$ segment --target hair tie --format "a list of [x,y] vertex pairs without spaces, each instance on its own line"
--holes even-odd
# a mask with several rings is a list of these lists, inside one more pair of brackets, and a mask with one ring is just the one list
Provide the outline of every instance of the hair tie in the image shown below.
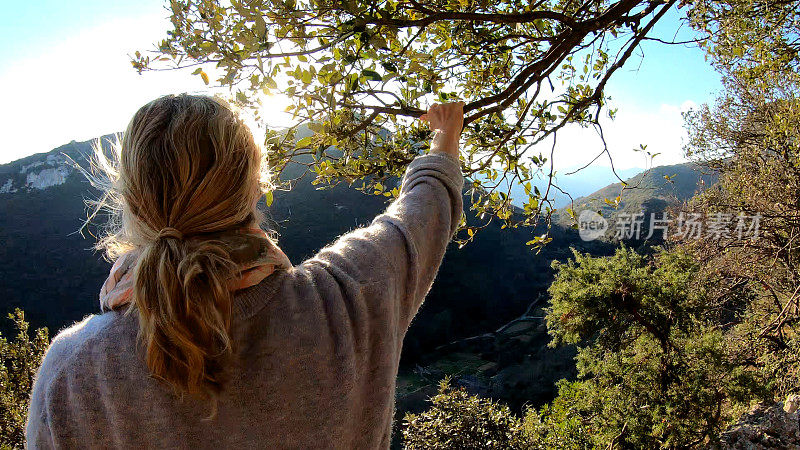
[[174,238],[180,240],[184,240],[184,234],[175,228],[167,226],[161,229],[158,234],[156,238],[158,240],[164,238]]

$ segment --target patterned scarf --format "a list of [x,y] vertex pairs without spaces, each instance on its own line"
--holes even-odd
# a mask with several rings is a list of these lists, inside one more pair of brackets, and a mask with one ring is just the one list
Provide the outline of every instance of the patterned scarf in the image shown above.
[[[277,270],[292,268],[291,262],[281,249],[277,247],[261,228],[244,227],[238,229],[206,234],[186,239],[220,240],[224,242],[230,250],[231,259],[240,265],[242,272],[240,277],[229,283],[232,292],[256,285]],[[132,299],[133,285],[133,273],[142,249],[134,249],[122,255],[116,260],[111,269],[108,277],[102,285],[99,297],[101,311],[105,312],[119,308],[130,303]]]

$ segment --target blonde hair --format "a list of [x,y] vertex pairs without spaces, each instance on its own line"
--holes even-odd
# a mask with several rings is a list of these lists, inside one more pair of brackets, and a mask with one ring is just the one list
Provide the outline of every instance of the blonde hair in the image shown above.
[[[103,208],[111,212],[105,234],[96,245],[112,259],[131,249],[141,249],[141,255],[135,269],[131,311],[136,311],[139,319],[139,342],[144,347],[145,361],[152,375],[174,387],[177,392],[215,399],[221,390],[226,367],[230,364],[234,349],[231,337],[232,295],[226,282],[240,272],[222,241],[184,239],[189,237],[248,225],[259,226],[264,218],[256,207],[257,201],[271,186],[261,150],[249,129],[225,101],[211,97],[182,94],[163,96],[146,104],[136,112],[119,143],[113,146],[110,160],[97,144],[89,180],[104,192],[90,219]],[[103,176],[95,176],[98,168]]]

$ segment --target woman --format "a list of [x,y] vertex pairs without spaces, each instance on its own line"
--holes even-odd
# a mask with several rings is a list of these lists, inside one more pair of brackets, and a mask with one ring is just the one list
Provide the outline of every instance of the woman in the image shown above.
[[416,157],[406,169],[399,197],[367,227],[350,232],[303,263],[295,267],[258,226],[261,219],[256,203],[264,191],[262,156],[249,130],[225,104],[208,96],[166,96],[148,103],[135,114],[123,137],[117,164],[108,167],[113,182],[106,196],[119,213],[117,228],[99,243],[113,256],[120,255],[101,291],[102,314],[91,316],[58,334],[46,354],[33,389],[26,433],[30,448],[389,448],[396,379],[404,334],[434,281],[446,248],[462,216],[462,176],[457,152],[463,120],[463,102],[434,106],[422,117],[435,132],[429,154]]

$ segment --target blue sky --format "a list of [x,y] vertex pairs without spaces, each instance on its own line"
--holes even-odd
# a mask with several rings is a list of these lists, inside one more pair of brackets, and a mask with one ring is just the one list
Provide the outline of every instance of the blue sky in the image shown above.
[[163,12],[166,15],[162,1],[151,0],[131,1],[103,0],[81,0],[70,2],[59,0],[19,0],[6,4],[6,12],[0,20],[0,39],[4,42],[13,44],[0,47],[0,67],[30,55],[43,53],[55,42],[68,36],[74,35],[82,31],[125,16],[141,16],[146,17]]
[[[169,25],[165,2],[156,0],[124,1],[81,0],[74,2],[41,0],[37,1],[17,1],[7,6],[0,20],[0,37],[5,44],[0,49],[0,84],[3,88],[5,108],[0,111],[0,131],[5,139],[0,151],[0,164],[31,154],[43,152],[73,140],[86,140],[103,134],[122,130],[135,110],[145,102],[160,95],[173,92],[205,92],[207,87],[186,71],[137,74],[130,66],[127,55],[137,50],[151,49],[153,44],[164,37]],[[662,152],[655,165],[681,161],[682,110],[712,100],[720,79],[706,61],[700,49],[649,42],[642,46],[643,58],[634,56],[609,84],[607,91],[619,112],[617,120],[606,124],[606,133],[615,164],[620,168],[645,167],[646,161],[631,149],[647,143],[649,150]],[[568,167],[588,162],[599,148],[599,139],[589,130],[565,129],[559,140],[559,166]],[[679,27],[679,12],[671,12],[656,29],[657,37],[670,39]],[[677,35],[678,39],[690,38],[692,31],[684,28]],[[597,164],[608,165],[608,161],[600,159]]]
[[[702,50],[694,46],[682,45],[665,45],[651,40],[641,45],[641,51],[637,51],[615,77],[610,81],[608,90],[617,101],[624,103],[639,103],[650,106],[673,103],[678,99],[692,99],[698,103],[712,100],[714,92],[720,88],[719,76],[706,61]],[[681,10],[672,9],[656,26],[652,35],[665,40],[679,41],[692,39],[697,34],[680,21]]]
[[[652,40],[641,45],[630,59],[609,81],[606,92],[612,98],[610,106],[618,108],[616,120],[603,122],[606,139],[616,167],[624,169],[636,167],[640,168],[684,162],[682,146],[685,134],[681,113],[704,103],[712,102],[721,86],[719,75],[706,60],[703,50],[694,45],[666,45]],[[572,128],[559,136],[555,167],[580,167],[592,160],[603,147],[595,131]],[[683,11],[673,8],[655,27],[650,35],[667,41],[685,41],[695,37],[696,33],[682,21]],[[648,151],[660,154],[651,162],[641,153],[633,152],[641,145],[646,145]],[[611,165],[607,157],[597,159],[596,165]]]

